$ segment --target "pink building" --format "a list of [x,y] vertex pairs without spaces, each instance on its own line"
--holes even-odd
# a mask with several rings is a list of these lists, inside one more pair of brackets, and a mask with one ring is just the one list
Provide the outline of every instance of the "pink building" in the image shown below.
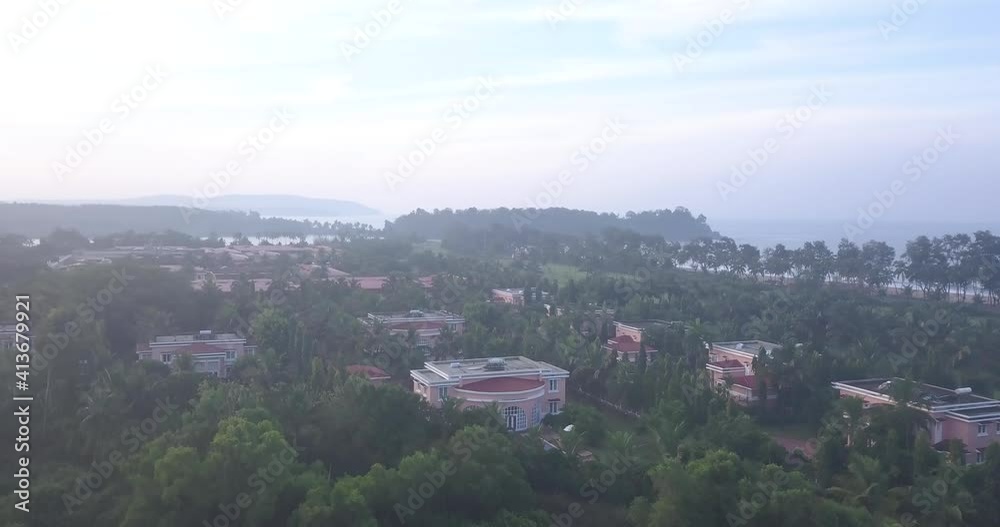
[[[524,306],[528,302],[538,302],[539,290],[531,288],[528,292],[531,297],[526,299],[526,290],[523,288],[501,288],[497,289],[492,289],[491,295],[494,302],[503,303],[519,306]],[[540,291],[541,301],[546,301],[549,297],[548,292]]]
[[391,335],[399,335],[406,338],[412,330],[416,337],[416,347],[429,349],[434,347],[443,329],[448,327],[457,335],[461,335],[464,331],[465,320],[462,316],[445,311],[430,311],[413,310],[403,313],[369,313],[365,322],[369,327],[373,327],[377,324],[383,325]]
[[[668,321],[654,320],[641,320],[637,321],[614,321],[614,335],[602,347],[605,352],[617,354],[617,359],[621,361],[636,362],[640,353],[641,344],[647,329],[655,325],[670,325]],[[653,361],[658,354],[658,350],[646,344],[647,361]]]
[[[728,386],[729,395],[732,400],[741,404],[747,405],[760,401],[760,394],[756,393],[758,386],[757,379],[753,372],[752,363],[762,348],[768,356],[780,346],[774,343],[758,340],[745,340],[713,343],[709,349],[709,361],[706,365],[706,369],[710,372],[713,384],[720,387]],[[777,395],[776,390],[768,390],[767,397],[768,402],[776,401]]]
[[463,408],[497,404],[509,430],[522,431],[539,425],[544,415],[560,413],[566,402],[566,383],[570,372],[544,362],[532,360],[522,356],[471,359],[459,361],[446,361],[426,362],[423,369],[411,371],[414,391],[434,406],[439,406],[445,398],[460,398]]
[[210,330],[204,330],[195,335],[158,336],[146,345],[137,349],[138,359],[158,361],[171,366],[180,355],[189,354],[194,362],[194,371],[224,378],[228,376],[228,372],[237,359],[245,355],[253,355],[257,347],[246,345],[246,339],[232,333],[215,334]]
[[[337,279],[342,282],[353,285],[363,290],[380,291],[390,282],[390,277],[386,276],[368,276],[338,275]],[[433,276],[427,276],[415,278],[414,283],[425,289],[429,289],[433,287]]]
[[494,302],[504,303],[514,305],[523,306],[525,303],[524,292],[524,288],[501,288],[501,289],[492,289],[492,298]]
[[[916,396],[911,406],[927,413],[932,420],[928,431],[933,444],[944,450],[948,448],[941,442],[956,439],[963,441],[966,448],[966,462],[983,463],[985,449],[992,443],[1000,442],[1000,401],[973,394],[970,388],[950,389],[927,384],[915,383]],[[897,404],[890,394],[894,382],[905,382],[901,379],[880,378],[834,382],[833,386],[841,397],[856,397],[863,400],[865,409],[874,405]]]

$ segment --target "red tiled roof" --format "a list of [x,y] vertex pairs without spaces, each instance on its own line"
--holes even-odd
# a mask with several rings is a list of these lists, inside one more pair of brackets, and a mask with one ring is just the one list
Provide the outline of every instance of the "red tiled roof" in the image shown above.
[[488,379],[469,383],[457,388],[461,390],[492,393],[501,392],[517,392],[530,390],[543,386],[544,382],[540,380],[507,377]]
[[369,290],[379,290],[383,288],[388,281],[388,277],[382,276],[373,276],[371,277],[351,277],[349,280],[357,283],[358,288]]
[[349,374],[354,375],[362,375],[371,380],[390,378],[390,375],[386,372],[378,367],[366,365],[349,365],[346,369]]
[[201,342],[196,342],[187,346],[174,350],[175,353],[190,353],[194,354],[207,353],[222,353],[226,351],[225,349],[212,345]]
[[612,346],[618,351],[626,352],[635,351],[639,351],[640,345],[632,337],[625,335],[623,336],[618,336],[612,339]]
[[725,369],[728,368],[734,368],[745,367],[740,361],[733,359],[728,359],[720,361],[709,363],[709,365],[714,366]]

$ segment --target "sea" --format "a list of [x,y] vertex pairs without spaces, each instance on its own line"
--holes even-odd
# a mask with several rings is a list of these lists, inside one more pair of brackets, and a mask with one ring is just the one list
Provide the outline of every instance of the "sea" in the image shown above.
[[738,244],[747,243],[761,248],[770,247],[780,243],[791,249],[797,248],[810,241],[824,241],[834,253],[841,239],[846,238],[860,245],[869,240],[884,241],[900,254],[905,251],[906,243],[922,235],[930,237],[964,233],[971,235],[978,230],[988,230],[1000,235],[1000,221],[962,222],[913,222],[876,220],[864,230],[854,221],[818,220],[771,220],[709,219],[708,224],[721,235],[733,238]]

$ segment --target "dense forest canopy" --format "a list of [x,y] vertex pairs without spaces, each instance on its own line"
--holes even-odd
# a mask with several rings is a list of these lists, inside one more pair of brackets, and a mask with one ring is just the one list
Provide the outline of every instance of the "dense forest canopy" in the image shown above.
[[[984,449],[982,463],[969,463],[962,443],[930,444],[923,413],[906,404],[864,408],[858,400],[839,401],[829,385],[833,380],[894,376],[1000,396],[1000,317],[991,291],[997,238],[988,232],[912,240],[900,257],[878,241],[829,249],[816,241],[798,249],[742,247],[725,238],[700,239],[684,245],[614,227],[579,236],[503,228],[458,230],[437,244],[379,237],[329,241],[319,250],[273,260],[274,284],[264,292],[242,279],[229,291],[189,288],[190,268],[222,265],[224,257],[201,253],[177,272],[130,260],[56,271],[45,266],[46,259],[76,248],[143,241],[216,246],[175,233],[152,235],[125,233],[89,240],[77,232],[60,229],[33,245],[20,236],[0,236],[0,297],[31,293],[33,334],[43,358],[33,365],[32,520],[14,509],[13,479],[0,480],[0,524],[20,527],[329,526],[605,527],[817,525],[827,527],[993,526],[1000,515],[1000,445]],[[368,312],[445,309],[466,317],[463,334],[443,333],[433,359],[523,355],[568,369],[572,391],[564,413],[547,418],[545,433],[560,449],[545,449],[539,433],[514,434],[500,424],[497,407],[462,411],[454,404],[433,407],[413,392],[407,373],[426,359],[413,334],[395,335],[360,323]],[[189,360],[168,364],[138,360],[135,346],[157,335],[195,332],[208,328],[252,337],[259,353],[238,360],[231,378],[223,380],[195,373]],[[773,354],[759,354],[752,367],[775,397],[773,405],[738,406],[708,380],[706,343],[757,338],[781,345]],[[651,327],[636,362],[624,362],[602,350],[614,320],[677,320],[681,323]],[[367,291],[347,281],[308,276],[284,281],[301,263],[387,273],[390,279],[382,290]],[[495,286],[545,291],[562,312],[553,314],[536,298],[520,308],[488,301]],[[387,386],[374,386],[345,372],[350,364],[377,365],[394,378]],[[886,294],[886,275],[927,291],[921,298]],[[0,376],[13,379],[11,355],[2,355]],[[434,274],[433,286],[425,290],[411,278]],[[108,293],[115,276],[127,279],[124,289]],[[780,446],[793,430],[802,447]],[[1,304],[0,321],[12,319],[11,304]],[[0,413],[13,415],[13,400],[5,398]],[[0,468],[13,473],[12,456],[4,456]],[[894,397],[906,402],[908,380]]]
[[631,212],[624,215],[560,208],[535,209],[531,208],[466,209],[460,210],[443,209],[430,212],[420,209],[399,218],[387,226],[387,232],[440,240],[458,227],[472,230],[498,228],[502,229],[511,228],[518,231],[529,229],[546,233],[580,236],[599,233],[607,228],[614,228],[633,231],[642,235],[661,236],[669,241],[684,241],[716,235],[708,225],[704,216],[695,217],[685,208],[679,207],[672,211],[666,209],[653,211]]

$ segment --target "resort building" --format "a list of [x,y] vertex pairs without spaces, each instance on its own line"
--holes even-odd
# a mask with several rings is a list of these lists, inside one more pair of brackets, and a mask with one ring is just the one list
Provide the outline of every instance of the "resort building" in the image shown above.
[[[391,279],[389,276],[360,276],[348,275],[346,276],[339,276],[335,278],[339,281],[351,285],[363,290],[372,291],[379,291],[385,288],[389,283]],[[412,282],[424,289],[429,289],[433,287],[434,276],[426,276],[415,278]]]
[[492,301],[500,303],[504,303],[519,306],[523,306],[527,303],[538,303],[543,302],[549,298],[549,293],[532,288],[501,288],[499,289],[492,289]]
[[136,350],[139,360],[154,360],[171,366],[182,354],[190,355],[194,364],[194,371],[222,378],[227,377],[229,370],[240,356],[255,354],[256,346],[246,345],[246,339],[232,333],[214,333],[210,330],[203,330],[197,334],[191,335],[158,336],[152,341]]
[[416,334],[416,347],[429,349],[434,347],[443,329],[447,327],[457,336],[464,332],[465,322],[464,317],[445,311],[431,311],[411,310],[404,313],[369,313],[365,322],[371,329],[380,324],[385,327],[391,335],[400,335],[407,338],[411,330]]
[[[745,340],[714,343],[709,348],[709,361],[706,365],[706,369],[710,372],[713,384],[720,387],[728,386],[729,398],[740,404],[748,405],[759,401],[760,394],[756,393],[758,389],[757,379],[753,372],[752,363],[762,348],[768,356],[780,346],[774,343],[758,340]],[[767,401],[774,401],[778,398],[776,391],[768,390]]]
[[355,376],[359,376],[367,380],[374,385],[379,385],[391,379],[391,376],[386,372],[380,368],[368,365],[350,365],[345,369],[349,375]]
[[[636,362],[640,354],[646,331],[653,326],[668,325],[672,323],[662,320],[638,320],[634,321],[613,321],[614,335],[602,347],[605,352],[616,354],[619,361]],[[647,341],[645,348],[648,362],[654,361],[659,351],[649,345]]]
[[559,413],[565,405],[569,372],[544,362],[532,360],[522,356],[470,359],[466,360],[426,362],[423,369],[411,371],[414,392],[435,406],[440,406],[443,400],[450,398],[460,399],[462,408],[497,404],[509,430],[521,431],[538,426],[545,415]]
[[[928,431],[931,441],[939,450],[948,451],[947,441],[961,440],[966,448],[965,456],[968,463],[980,463],[984,461],[986,449],[990,444],[1000,442],[1000,401],[974,394],[970,388],[951,389],[922,383],[915,383],[915,396],[910,405],[926,413],[931,419]],[[898,404],[891,395],[894,383],[907,381],[897,378],[877,378],[873,379],[850,380],[831,383],[841,397],[855,397],[863,400],[865,409],[877,405]]]

